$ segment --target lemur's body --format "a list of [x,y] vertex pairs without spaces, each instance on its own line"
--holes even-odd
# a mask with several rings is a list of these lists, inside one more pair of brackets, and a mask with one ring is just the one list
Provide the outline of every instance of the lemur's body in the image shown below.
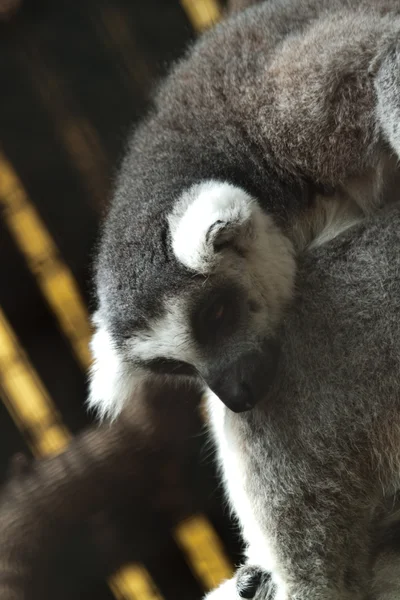
[[[270,0],[227,21],[201,39],[161,86],[152,113],[134,134],[117,183],[115,198],[105,224],[97,261],[96,282],[99,301],[93,347],[95,358],[91,386],[91,403],[104,414],[114,414],[144,379],[176,376],[178,383],[189,379],[206,384],[234,412],[244,411],[270,395],[278,365],[279,328],[294,294],[297,262],[305,249],[326,242],[396,194],[397,160],[400,154],[397,36],[400,31],[400,0]],[[364,582],[361,572],[355,575],[358,596],[331,571],[337,557],[325,555],[307,587],[303,579],[311,577],[308,572],[282,570],[278,598],[302,600],[362,598]],[[292,558],[287,545],[293,526],[307,527],[307,520],[279,524],[283,532],[270,543],[285,546],[287,566],[298,559],[294,545]],[[276,482],[277,504],[285,501],[291,473],[283,471]],[[296,453],[303,447],[289,423],[286,435],[277,422],[276,438],[293,433]],[[265,440],[265,464],[271,475],[277,466]],[[316,548],[322,543],[318,533],[309,548],[311,561],[320,560]],[[218,429],[218,410],[213,417],[218,444],[226,444],[226,433]],[[241,450],[230,456],[241,470]],[[234,417],[220,405],[223,420]],[[333,597],[329,581],[341,592]],[[264,551],[271,544],[264,538]],[[332,486],[338,485],[333,471]],[[272,511],[271,518],[283,518]]]
[[[235,415],[214,398],[210,398],[211,418],[222,472],[230,503],[239,519],[248,548],[248,564],[260,566],[272,575],[272,581],[264,581],[254,600],[306,599],[311,600],[396,600],[400,597],[400,513],[394,497],[400,483],[400,211],[397,206],[387,213],[372,217],[327,244],[312,250],[300,260],[295,301],[285,320],[281,334],[282,358],[274,386],[267,398],[250,411]],[[209,595],[209,600],[237,600],[237,596],[233,580]]]

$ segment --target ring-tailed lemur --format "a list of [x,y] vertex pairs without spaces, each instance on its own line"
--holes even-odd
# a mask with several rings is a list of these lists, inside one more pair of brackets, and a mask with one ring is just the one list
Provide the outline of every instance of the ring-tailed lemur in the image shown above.
[[[395,11],[400,1],[295,0],[265,3],[233,17],[202,38],[172,72],[158,92],[153,111],[134,134],[117,183],[114,199],[105,223],[97,260],[96,279],[99,307],[95,319],[97,329],[92,346],[95,359],[91,384],[91,403],[103,413],[115,413],[143,378],[158,375],[198,375],[230,409],[239,411],[251,407],[264,395],[273,379],[276,362],[275,332],[293,292],[297,255],[312,241],[320,243],[378,204],[395,170],[390,153],[400,150],[399,135],[390,101],[391,87],[383,84],[382,52],[387,52],[400,29],[400,20]],[[316,189],[332,187],[330,198],[315,194]]]
[[[94,354],[90,400],[103,414],[116,414],[146,377],[172,377],[181,382],[191,379],[209,387],[232,411],[245,411],[269,396],[279,367],[277,333],[294,294],[297,261],[305,248],[325,243],[389,197],[393,186],[400,146],[397,124],[397,37],[400,30],[400,0],[292,0],[279,0],[258,5],[222,24],[201,39],[172,72],[157,94],[153,111],[134,134],[117,183],[114,201],[105,223],[96,266],[96,281],[99,303],[92,346]],[[315,453],[315,465],[326,478],[327,505],[319,510],[302,479],[296,501],[304,501],[315,518],[315,535],[308,535],[304,506],[298,506],[299,521],[291,520],[282,509],[293,473],[277,467],[276,453],[263,456],[276,485],[276,513],[259,504],[276,527],[269,543],[260,529],[259,564],[268,569],[268,547],[285,553],[275,577],[281,598],[311,599],[358,598],[365,581],[350,560],[349,572],[334,572],[343,545],[335,546],[344,532],[338,509],[329,492],[341,499],[338,473],[321,468],[317,435],[314,450],[304,442],[305,461]],[[356,533],[366,540],[354,511],[343,507],[343,523],[355,526],[344,562],[356,547]],[[219,410],[227,422],[234,415],[214,400],[212,418],[217,428]],[[255,514],[245,494],[239,518]],[[314,563],[315,577],[306,569],[297,547]],[[290,546],[289,537],[299,530],[306,545]],[[328,544],[322,520],[330,515],[332,538]],[[363,515],[357,484],[349,496]],[[220,430],[216,436],[218,444],[230,444],[230,434]],[[303,447],[301,443],[293,445],[300,471],[305,465],[297,454]],[[233,451],[232,458],[240,470],[240,456]],[[257,407],[247,416],[256,421]],[[323,429],[324,418],[315,420]]]

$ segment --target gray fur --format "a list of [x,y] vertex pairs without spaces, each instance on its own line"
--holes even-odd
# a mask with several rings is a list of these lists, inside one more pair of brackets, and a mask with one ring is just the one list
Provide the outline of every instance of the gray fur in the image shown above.
[[[341,187],[351,178],[361,178],[376,168],[383,155],[380,127],[375,118],[376,100],[372,79],[368,72],[370,62],[399,30],[399,1],[302,0],[266,2],[233,17],[202,37],[174,69],[160,88],[149,116],[133,135],[117,183],[111,210],[105,222],[96,268],[96,284],[101,309],[116,338],[146,324],[149,315],[162,313],[164,295],[174,296],[190,283],[191,275],[175,259],[170,247],[167,217],[180,194],[192,185],[210,177],[243,187],[284,230],[309,212],[315,185]],[[376,202],[377,191],[368,179],[363,191]]]
[[[305,255],[300,262],[295,302],[287,316],[281,333],[282,357],[275,385],[268,396],[251,411],[238,415],[224,409],[223,437],[227,440],[235,462],[237,485],[242,487],[249,500],[255,520],[276,555],[275,576],[285,584],[286,594],[280,597],[299,600],[392,599],[400,597],[400,542],[399,513],[389,518],[396,505],[392,498],[400,483],[400,212],[397,208],[372,218],[331,242]],[[390,581],[379,576],[390,559],[393,563]],[[372,597],[373,563],[379,551],[375,576],[379,584]],[[229,598],[223,592],[210,595],[213,600]],[[266,590],[260,590],[257,600],[266,599]],[[398,595],[384,595],[391,585]],[[251,556],[253,539],[246,538]],[[221,431],[216,442],[222,452]],[[239,514],[239,521],[245,524],[247,515]],[[263,566],[263,556],[258,556],[259,565]]]

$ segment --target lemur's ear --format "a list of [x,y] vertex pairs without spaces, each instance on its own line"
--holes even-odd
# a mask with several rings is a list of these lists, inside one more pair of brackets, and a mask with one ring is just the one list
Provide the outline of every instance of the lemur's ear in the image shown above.
[[231,184],[214,181],[208,181],[194,186],[185,192],[178,201],[173,211],[169,216],[169,223],[173,250],[177,260],[191,270],[202,273],[208,273],[215,263],[221,250],[229,246],[243,250],[252,234],[254,213],[258,210],[258,206],[254,199],[242,189]]
[[215,252],[217,252],[230,245],[237,245],[239,248],[241,242],[243,243],[250,232],[251,215],[248,217],[242,214],[238,215],[228,215],[231,220],[223,220],[220,218],[210,225],[207,232],[205,241],[208,246],[212,246]]

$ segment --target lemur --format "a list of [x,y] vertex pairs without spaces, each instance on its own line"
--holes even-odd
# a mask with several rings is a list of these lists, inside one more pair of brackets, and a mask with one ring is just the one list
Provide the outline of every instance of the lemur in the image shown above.
[[94,321],[97,329],[92,344],[95,361],[91,379],[90,402],[104,414],[116,413],[142,378],[167,375],[197,376],[232,410],[248,409],[264,395],[273,380],[277,355],[276,330],[293,295],[297,256],[311,244],[320,244],[379,204],[396,170],[400,140],[396,124],[397,88],[387,84],[391,66],[397,71],[396,39],[400,21],[400,1],[284,0],[264,3],[229,19],[201,38],[171,72],[158,91],[152,112],[133,134],[117,180],[115,194],[104,225],[97,257],[95,282],[99,305]]
[[[179,385],[194,382],[213,392],[211,420],[216,425],[218,409],[227,421],[236,413],[253,409],[248,418],[256,418],[258,404],[271,397],[284,356],[280,350],[280,328],[295,296],[297,267],[305,251],[320,247],[395,196],[400,148],[398,81],[398,34],[400,30],[400,0],[270,0],[232,17],[198,40],[159,87],[151,112],[133,134],[116,183],[114,198],[104,224],[96,260],[95,279],[98,302],[92,346],[95,361],[91,376],[90,403],[103,415],[115,415],[145,380],[171,378]],[[354,598],[351,582],[339,585],[326,555],[308,586],[303,582],[310,572],[276,575],[277,599]],[[328,542],[317,533],[307,551],[309,560],[319,562],[318,547]],[[229,445],[229,434],[214,427],[217,446]],[[272,542],[278,546],[291,529],[289,518]],[[274,571],[266,554],[260,566]],[[286,485],[284,472],[276,487]],[[326,479],[338,492],[337,481]],[[292,563],[298,554],[294,545]]]

